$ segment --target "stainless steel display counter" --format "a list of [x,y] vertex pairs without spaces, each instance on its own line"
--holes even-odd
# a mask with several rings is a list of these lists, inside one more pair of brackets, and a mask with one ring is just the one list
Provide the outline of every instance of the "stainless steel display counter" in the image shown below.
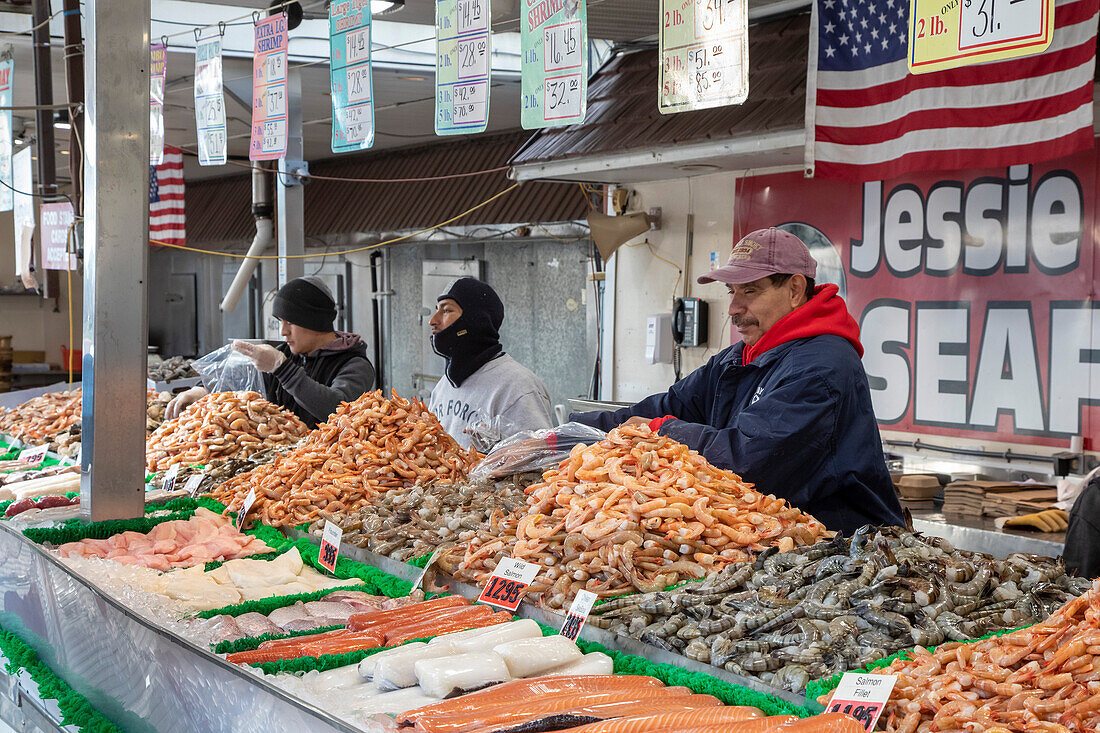
[[928,535],[944,538],[960,549],[983,552],[1002,558],[1012,553],[1018,552],[1057,557],[1062,554],[1065,538],[1064,533],[1052,534],[996,528],[993,519],[955,515],[946,515],[940,512],[912,512],[914,529]]
[[[0,626],[12,632],[37,651],[43,662],[108,718],[128,731],[184,732],[226,730],[265,733],[277,730],[342,731],[348,733],[357,729],[296,698],[243,669],[137,615],[69,569],[53,556],[6,524],[0,522],[0,556],[6,560],[0,566]],[[0,704],[0,717],[8,706]]]

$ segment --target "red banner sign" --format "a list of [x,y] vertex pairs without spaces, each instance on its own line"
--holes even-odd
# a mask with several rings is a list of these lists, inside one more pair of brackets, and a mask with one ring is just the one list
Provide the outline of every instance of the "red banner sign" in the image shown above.
[[1097,274],[1095,219],[1097,153],[1090,151],[1055,161],[996,170],[918,174],[895,180],[860,184],[806,179],[799,173],[749,177],[737,202],[737,236],[764,226],[782,226],[804,239],[819,262],[818,282],[836,282],[860,328],[875,410],[881,429],[1063,447],[1071,436],[1085,435],[1085,449],[1100,449],[1091,439],[1100,427],[1100,322],[1094,295]]

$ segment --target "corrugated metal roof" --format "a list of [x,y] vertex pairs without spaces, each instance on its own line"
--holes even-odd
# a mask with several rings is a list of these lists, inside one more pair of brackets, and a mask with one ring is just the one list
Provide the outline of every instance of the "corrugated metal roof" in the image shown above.
[[587,117],[582,124],[542,130],[511,161],[516,165],[734,138],[781,130],[802,129],[804,121],[806,64],[808,49],[809,13],[805,13],[749,27],[749,98],[741,105],[662,116],[658,109],[658,51],[651,48],[614,56],[590,81]]
[[[370,184],[312,180],[305,187],[305,232],[307,236],[349,233],[371,233],[428,227],[449,219],[513,185],[503,172],[434,182]],[[327,159],[309,164],[312,175],[348,178],[411,178],[476,171],[504,166],[531,133],[517,131],[494,135],[483,135],[411,148]],[[196,182],[187,186],[186,199],[188,243],[195,244],[249,240],[253,237],[250,173]],[[587,207],[578,187],[570,184],[531,182],[453,224],[455,226],[569,221],[584,218]]]

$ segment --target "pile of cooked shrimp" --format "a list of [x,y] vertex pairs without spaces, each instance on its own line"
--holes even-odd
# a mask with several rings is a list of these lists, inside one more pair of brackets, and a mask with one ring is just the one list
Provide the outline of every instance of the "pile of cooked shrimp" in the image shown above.
[[500,557],[508,556],[547,566],[528,591],[543,594],[542,603],[554,608],[561,608],[581,588],[606,597],[626,593],[655,591],[685,580],[701,578],[730,564],[747,561],[751,552],[775,545],[784,550],[816,542],[826,532],[823,524],[783,500],[753,490],[734,473],[714,467],[693,449],[643,427],[626,426],[613,430],[602,443],[576,446],[558,468],[545,472],[542,482],[527,488],[527,507],[511,515],[493,517],[487,530],[459,546],[442,560],[444,569],[452,571],[458,579],[486,581]]
[[271,526],[292,526],[312,522],[323,514],[358,510],[376,493],[439,479],[458,481],[481,458],[475,451],[462,449],[420,399],[404,400],[395,393],[388,400],[378,391],[365,394],[351,403],[343,403],[337,411],[291,451],[269,463],[235,477],[215,488],[211,496],[237,512],[253,488],[257,498],[250,511]]
[[887,732],[914,733],[925,731],[962,731],[996,733],[1015,731],[1063,733],[1100,730],[1100,581],[1096,582],[1088,593],[1068,602],[1040,624],[999,637],[975,642],[942,644],[932,652],[918,646],[909,659],[901,659],[871,674],[893,674],[899,677],[883,713]]

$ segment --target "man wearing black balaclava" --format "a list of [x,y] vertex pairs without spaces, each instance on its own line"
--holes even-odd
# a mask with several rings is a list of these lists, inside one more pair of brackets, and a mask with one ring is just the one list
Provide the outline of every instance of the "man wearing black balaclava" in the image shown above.
[[484,282],[467,277],[454,280],[437,299],[438,307],[431,320],[433,350],[446,360],[445,375],[433,389],[430,400],[430,410],[439,417],[444,427],[461,445],[486,450],[500,440],[521,431],[551,428],[553,424],[549,395],[544,383],[531,371],[504,353],[498,336],[504,317],[504,306],[496,292]]
[[[321,278],[308,277],[291,280],[276,293],[272,313],[281,323],[281,334],[285,341],[277,346],[236,340],[233,349],[251,358],[263,375],[268,400],[295,413],[311,428],[326,420],[343,401],[352,401],[375,386],[375,369],[367,358],[365,345],[357,334],[333,331],[336,314],[335,300]],[[201,386],[184,392],[170,403],[166,414],[169,420],[208,392]]]

